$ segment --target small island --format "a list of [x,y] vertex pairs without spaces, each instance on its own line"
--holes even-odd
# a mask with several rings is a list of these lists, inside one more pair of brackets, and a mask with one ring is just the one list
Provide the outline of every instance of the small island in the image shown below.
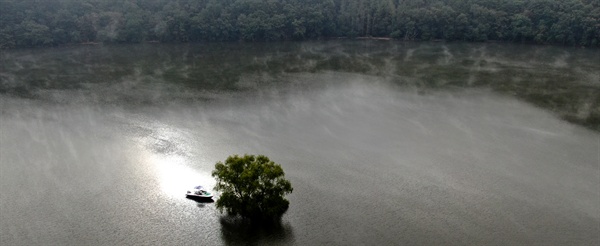
[[293,189],[290,182],[284,178],[284,172],[280,165],[272,161],[267,157],[263,155],[246,155],[242,156],[234,155],[228,157],[225,161],[216,163],[212,176],[216,178],[217,182],[215,190],[221,192],[220,196],[216,202],[216,206],[221,212],[225,211],[230,216],[240,216],[245,219],[249,219],[253,221],[261,221],[275,219],[280,219],[282,215],[286,212],[289,206],[289,201],[283,197],[293,191]]

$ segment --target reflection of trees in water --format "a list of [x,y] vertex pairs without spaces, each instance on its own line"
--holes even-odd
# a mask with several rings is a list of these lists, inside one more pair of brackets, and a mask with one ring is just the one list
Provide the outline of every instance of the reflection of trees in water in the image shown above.
[[[553,112],[564,119],[600,131],[600,90],[597,83],[598,77],[597,51],[563,47],[497,44],[383,42],[341,40],[337,41],[290,43],[219,43],[188,45],[126,45],[42,50],[33,56],[31,51],[23,50],[8,51],[4,53],[3,71],[0,75],[0,94],[10,94],[18,97],[56,100],[58,92],[63,92],[70,101],[78,95],[81,100],[111,104],[148,105],[178,101],[184,103],[207,102],[226,93],[257,91],[298,85],[286,75],[294,76],[299,73],[342,72],[377,76],[387,81],[421,92],[462,88],[490,88],[503,94],[512,95]],[[304,85],[314,87],[323,83],[310,83],[299,81]]]
[[221,236],[227,245],[270,244],[284,244],[293,242],[294,238],[293,229],[289,223],[278,220],[265,222],[265,221],[260,222],[245,220],[237,217],[233,218],[225,216],[220,218],[221,230]]

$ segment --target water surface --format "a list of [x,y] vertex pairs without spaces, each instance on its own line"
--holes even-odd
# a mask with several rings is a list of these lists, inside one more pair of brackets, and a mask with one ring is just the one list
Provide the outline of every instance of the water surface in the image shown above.
[[[3,51],[0,84],[0,245],[62,244],[301,244],[410,244],[532,244],[591,245],[600,243],[600,137],[598,133],[600,52],[596,50],[520,45],[367,42],[320,42],[260,44],[122,45]],[[264,154],[282,165],[294,189],[289,210],[276,228],[251,228],[223,218],[212,203],[198,203],[184,197],[185,190],[199,183],[212,188],[215,182],[210,175],[215,163],[232,154]]]

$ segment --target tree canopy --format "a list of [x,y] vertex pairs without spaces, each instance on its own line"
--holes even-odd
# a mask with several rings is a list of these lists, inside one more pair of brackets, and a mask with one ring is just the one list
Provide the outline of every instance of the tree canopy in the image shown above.
[[137,43],[147,41],[171,42],[300,40],[320,38],[369,36],[390,37],[405,40],[447,40],[484,41],[489,40],[591,46],[600,46],[600,3],[596,0],[362,0],[126,0],[0,0],[0,48],[49,46],[73,43],[104,42]]
[[228,215],[234,216],[239,215],[245,218],[280,218],[287,210],[289,206],[289,201],[284,198],[285,195],[291,193],[293,189],[290,182],[284,178],[284,172],[280,165],[272,161],[268,157],[261,155],[245,155],[241,157],[237,155],[233,155],[228,157],[225,161],[216,163],[212,176],[216,178],[217,182],[215,189],[221,193],[215,205],[221,212],[226,211]]

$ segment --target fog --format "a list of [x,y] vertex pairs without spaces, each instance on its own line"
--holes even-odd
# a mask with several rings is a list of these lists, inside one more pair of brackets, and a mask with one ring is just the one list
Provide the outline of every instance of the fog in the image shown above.
[[[594,115],[597,91],[592,70],[599,68],[598,62],[576,51],[534,50],[539,56],[521,56],[485,46],[462,47],[433,44],[424,47],[414,44],[395,45],[355,42],[347,43],[295,43],[271,48],[241,44],[219,58],[214,47],[163,46],[123,53],[140,47],[126,46],[57,49],[36,54],[28,49],[4,54],[0,100],[0,245],[60,244],[248,244],[502,244],[599,244],[600,214],[600,136],[592,125],[566,121],[564,115]],[[289,196],[290,208],[277,228],[249,228],[223,218],[212,203],[199,203],[185,198],[184,191],[199,183],[212,188],[215,181],[210,175],[215,163],[231,154],[263,154],[281,164],[295,191]],[[580,95],[577,102],[552,108],[532,101],[512,88],[527,90],[540,89],[550,98],[556,90],[571,90]],[[550,80],[560,68],[572,80],[554,89]],[[507,79],[512,82],[499,87],[491,83]]]

